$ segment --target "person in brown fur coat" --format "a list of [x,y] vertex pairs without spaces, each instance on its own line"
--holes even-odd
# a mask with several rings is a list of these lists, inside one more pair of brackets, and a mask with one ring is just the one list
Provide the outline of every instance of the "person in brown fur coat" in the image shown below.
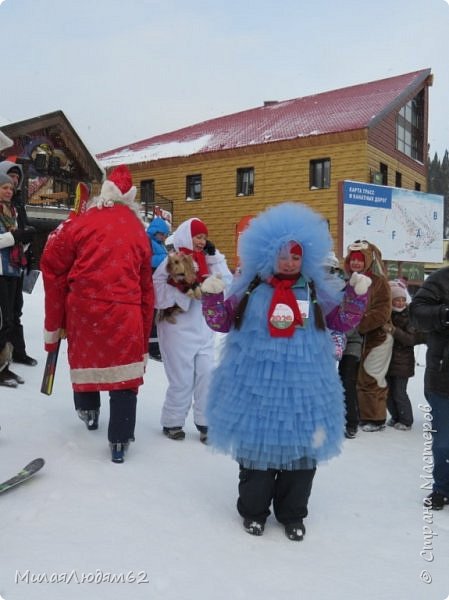
[[384,429],[387,413],[387,399],[388,391],[386,375],[391,357],[393,342],[393,336],[384,330],[383,326],[391,321],[391,292],[383,265],[381,252],[375,245],[365,240],[358,240],[348,247],[348,252],[344,262],[346,272],[350,275],[354,272],[362,273],[369,276],[372,281],[367,309],[358,327],[358,331],[362,334],[364,339],[357,381],[357,389],[361,429],[368,432],[380,431]]

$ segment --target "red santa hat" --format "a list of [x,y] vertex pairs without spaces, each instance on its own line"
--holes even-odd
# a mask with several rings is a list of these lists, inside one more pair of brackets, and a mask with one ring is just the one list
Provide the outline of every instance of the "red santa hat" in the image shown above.
[[122,202],[128,204],[132,203],[134,200],[137,192],[136,187],[132,185],[132,177],[127,165],[120,165],[112,170],[102,185],[100,196],[107,204],[117,202]]
[[208,230],[206,226],[201,220],[197,219],[193,219],[190,224],[191,236],[194,237],[197,235],[203,234],[208,235]]

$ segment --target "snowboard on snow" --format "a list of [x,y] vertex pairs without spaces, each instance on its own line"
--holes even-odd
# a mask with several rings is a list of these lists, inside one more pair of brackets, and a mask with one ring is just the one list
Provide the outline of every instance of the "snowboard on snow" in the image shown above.
[[36,473],[43,467],[45,463],[44,459],[40,458],[36,458],[19,471],[16,475],[0,484],[0,494],[7,491],[12,488],[26,481],[30,478]]

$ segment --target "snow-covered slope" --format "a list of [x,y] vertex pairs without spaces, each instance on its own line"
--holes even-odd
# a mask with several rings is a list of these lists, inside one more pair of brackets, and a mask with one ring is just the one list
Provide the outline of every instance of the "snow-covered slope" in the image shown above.
[[32,295],[25,297],[24,321],[29,353],[39,359],[38,367],[13,366],[27,381],[15,391],[0,387],[0,480],[6,479],[34,457],[43,456],[47,464],[30,482],[0,496],[0,596],[6,600],[180,600],[271,600],[285,598],[312,600],[445,600],[449,594],[449,508],[434,514],[432,524],[425,520],[422,506],[424,466],[423,412],[417,407],[422,401],[425,348],[417,349],[417,375],[409,384],[416,421],[411,433],[389,429],[380,433],[360,433],[356,439],[346,441],[341,456],[318,469],[306,522],[307,534],[303,543],[293,543],[286,538],[280,525],[271,518],[261,539],[246,534],[235,508],[237,485],[237,465],[201,444],[190,419],[185,442],[174,442],[162,436],[158,419],[166,385],[162,363],[151,362],[139,398],[136,438],[123,465],[111,463],[106,435],[108,406],[105,394],[99,431],[88,432],[74,412],[64,342],[60,357],[53,396],[47,397],[39,392],[45,356],[42,348],[43,312],[42,283],[40,279]]

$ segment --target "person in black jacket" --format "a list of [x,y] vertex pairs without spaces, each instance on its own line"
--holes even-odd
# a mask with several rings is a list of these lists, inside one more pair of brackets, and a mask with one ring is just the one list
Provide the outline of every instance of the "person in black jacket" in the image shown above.
[[425,342],[425,336],[410,325],[408,304],[411,300],[404,282],[397,280],[389,281],[392,298],[392,306],[391,323],[384,325],[384,331],[392,334],[394,340],[391,358],[386,378],[388,386],[387,407],[391,417],[386,424],[393,427],[397,430],[406,431],[411,429],[413,422],[413,410],[407,391],[408,378],[415,376],[415,365],[414,346]]
[[432,434],[433,472],[433,483],[432,492],[425,498],[425,506],[435,510],[439,510],[449,503],[449,267],[444,267],[430,275],[416,293],[410,305],[410,316],[412,325],[427,333],[427,342],[426,366],[424,382],[424,393],[430,408],[429,417],[426,422],[431,424],[431,429],[425,431]]
[[[23,281],[24,271],[30,269],[32,265],[32,253],[30,244],[27,244],[26,249],[22,258],[23,260],[20,276],[17,281],[17,285],[14,299],[12,328],[10,334],[10,340],[13,346],[12,362],[23,364],[29,366],[35,366],[38,364],[37,360],[27,354],[23,328],[21,320],[24,302],[23,295]],[[8,176],[13,181],[14,191],[12,202],[16,215],[18,229],[25,229],[33,235],[35,229],[29,225],[24,199],[22,194],[23,170],[21,165],[7,160],[0,162],[0,173]]]

